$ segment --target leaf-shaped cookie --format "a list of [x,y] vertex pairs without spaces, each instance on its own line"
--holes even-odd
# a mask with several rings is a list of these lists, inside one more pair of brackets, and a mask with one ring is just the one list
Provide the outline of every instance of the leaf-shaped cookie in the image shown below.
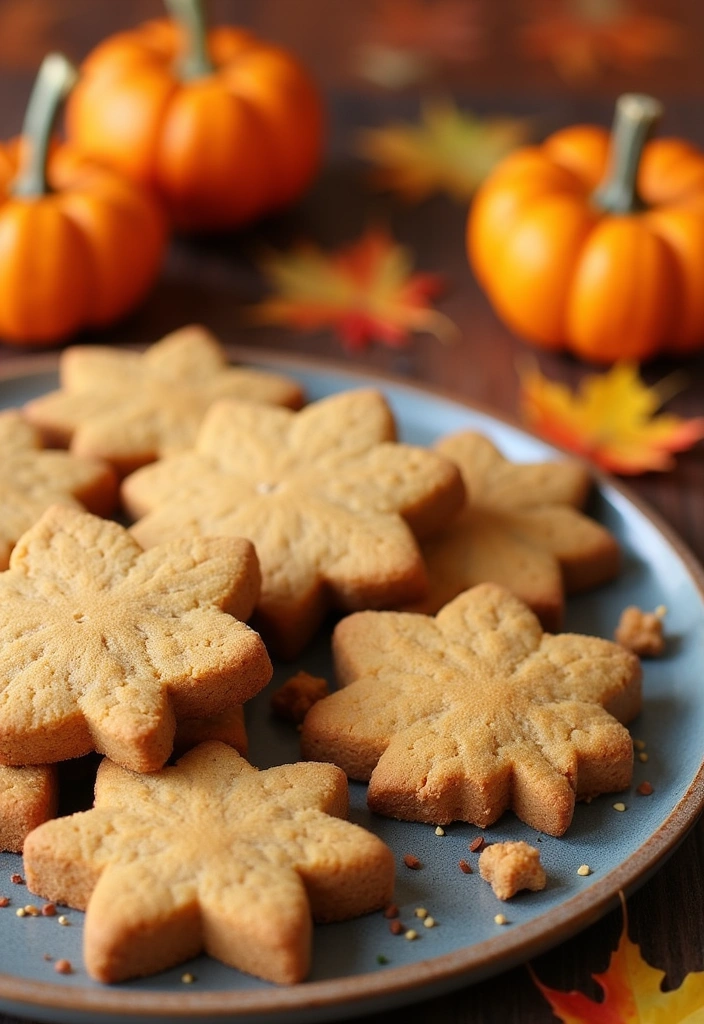
[[571,823],[575,800],[622,788],[630,783],[633,760],[632,740],[622,724],[639,712],[641,697],[639,658],[614,643],[584,635],[544,635],[535,614],[503,587],[484,583],[460,595],[434,618],[412,613],[361,612],[340,621],[333,636],[336,674],[343,688],[313,706],[303,723],[302,748],[305,757],[337,763],[352,779],[369,780],[368,803],[373,810],[400,819],[444,823],[458,819],[487,827],[509,808],[531,827],[560,836]]
[[138,470],[122,483],[123,504],[133,516],[143,516],[131,532],[146,547],[175,536],[244,536],[254,542],[262,569],[262,589],[257,620],[281,656],[292,657],[311,639],[329,606],[350,610],[390,606],[421,597],[427,588],[425,569],[413,535],[425,537],[448,522],[465,499],[459,470],[445,457],[422,448],[394,443],[394,422],[387,403],[377,391],[360,390],[342,393],[312,404],[300,412],[225,401],[211,408],[202,425],[195,450]]
[[270,680],[271,666],[260,637],[239,620],[248,618],[257,599],[260,579],[256,557],[249,541],[233,538],[180,539],[145,552],[119,524],[55,505],[16,544],[8,570],[0,575],[0,764],[15,765],[59,762],[95,749],[135,770],[152,771],[161,767],[171,753],[177,719],[216,714],[253,696]]
[[274,373],[228,365],[226,352],[211,333],[199,326],[188,326],[172,333],[142,352],[103,346],[77,346],[65,349],[60,362],[61,389],[29,402],[23,409],[26,417],[40,428],[50,444],[71,447],[75,453],[103,457],[123,475],[162,456],[180,450],[192,444],[205,411],[219,398],[232,397],[297,408],[303,403],[303,391],[295,381]]
[[391,852],[377,837],[345,821],[349,794],[343,772],[331,765],[291,764],[258,772],[228,746],[209,741],[185,755],[177,765],[149,775],[136,775],[105,761],[99,768],[94,810],[47,823],[32,833],[25,844],[25,871],[29,889],[49,899],[86,910],[84,957],[91,976],[107,982],[150,974],[194,956],[202,950],[225,963],[274,982],[290,983],[302,980],[309,968],[312,922],[342,920],[377,909],[389,901],[393,887],[394,864]]

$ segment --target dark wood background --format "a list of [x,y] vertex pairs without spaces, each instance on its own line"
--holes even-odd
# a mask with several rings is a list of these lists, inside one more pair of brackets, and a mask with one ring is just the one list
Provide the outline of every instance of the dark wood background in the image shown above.
[[[421,93],[450,92],[473,111],[532,115],[541,133],[582,119],[608,124],[614,98],[623,89],[652,91],[667,102],[666,132],[684,135],[704,147],[704,73],[704,5],[696,0],[612,0],[646,16],[662,17],[680,27],[676,52],[655,53],[643,63],[605,62],[589,77],[565,79],[551,62],[532,60],[521,50],[521,29],[539,16],[552,17],[566,8],[586,7],[583,0],[211,0],[212,19],[241,22],[299,52],[325,89],[329,110],[329,145],[325,170],[308,196],[294,210],[229,238],[173,242],[159,285],[139,312],[119,327],[89,338],[103,342],[150,342],[185,322],[203,321],[228,343],[317,356],[357,367],[388,371],[444,388],[516,416],[516,359],[527,350],[495,318],[471,276],[464,257],[464,209],[442,196],[413,208],[367,190],[362,167],[351,154],[356,129],[415,114]],[[350,358],[328,331],[298,336],[278,329],[247,328],[241,323],[239,308],[260,298],[265,290],[251,260],[267,245],[283,247],[304,236],[328,247],[356,238],[366,224],[382,221],[416,253],[418,267],[447,274],[449,289],[438,305],[460,325],[462,340],[451,348],[420,335],[401,354],[378,346]],[[160,0],[0,0],[0,138],[17,133],[33,73],[47,49],[61,49],[78,61],[107,33],[161,13]],[[648,960],[667,972],[666,986],[678,986],[686,972],[704,969],[704,825],[700,823],[661,871],[629,900],[630,930]],[[373,1024],[480,1024],[544,1024],[556,1020],[522,966],[499,977],[439,999],[364,1019]],[[675,472],[638,478],[631,486],[667,518],[700,560],[704,560],[704,445],[680,457]],[[596,992],[589,975],[604,968],[620,934],[620,914],[615,913],[533,963],[540,977],[550,985]],[[377,48],[425,53],[424,78],[398,90],[381,87],[364,74],[370,52]],[[704,414],[704,361],[700,356],[683,364],[689,386],[669,406],[682,415]],[[575,384],[586,369],[568,357],[541,354],[541,369],[551,376]],[[646,368],[645,377],[652,382],[668,374],[675,366],[664,359]],[[0,362],[14,358],[18,351],[3,347]]]

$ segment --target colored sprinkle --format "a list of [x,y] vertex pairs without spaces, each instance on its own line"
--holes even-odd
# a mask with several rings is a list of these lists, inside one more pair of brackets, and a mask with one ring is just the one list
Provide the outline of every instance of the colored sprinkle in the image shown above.
[[389,928],[390,932],[394,935],[399,935],[405,932],[405,926],[397,919],[390,922]]
[[613,809],[619,812],[625,812],[627,808],[624,802],[618,802],[613,805]]
[[498,913],[500,914],[495,915],[494,919],[494,923],[498,925],[504,925],[508,924],[508,920],[504,914]]
[[184,973],[181,977],[182,983],[186,984],[190,984],[194,983],[196,979],[194,975],[190,973]]
[[435,919],[431,916],[427,916],[424,920],[424,927],[428,928],[432,928],[436,926]]
[[415,916],[421,920],[425,919],[428,915],[428,911],[423,907],[419,907],[415,909]]
[[48,917],[52,917],[56,915],[56,909],[55,904],[51,903],[47,903],[42,907],[41,911],[42,915]]
[[417,932],[413,928],[406,931],[404,936],[406,940],[410,941],[414,941],[419,937]]
[[389,963],[389,959],[382,954],[378,954],[376,960],[377,960],[377,964],[382,965],[386,965]]
[[60,915],[57,920],[58,920],[58,924],[62,926],[69,926],[70,924],[69,920],[68,919],[65,915]]
[[65,959],[60,959],[55,962],[54,969],[57,973],[65,975],[72,974],[73,970],[71,963]]
[[16,911],[16,916],[20,918],[22,918],[26,916],[26,910],[23,908],[18,908]]
[[461,859],[458,863],[459,868],[463,873],[468,874],[473,873],[471,865],[465,860]]
[[2,908],[7,907],[10,903],[10,901],[8,897],[2,896],[4,897],[0,897],[0,908]]
[[446,835],[445,831],[441,826],[437,826],[435,829],[435,835],[441,837]]
[[638,739],[633,739],[633,745],[637,751],[641,751],[645,750],[646,745],[645,741]]
[[588,865],[584,864],[577,869],[577,874],[581,876],[588,876],[592,873],[591,869]]
[[383,912],[383,916],[388,919],[398,918],[399,914],[398,906],[394,904],[388,905]]
[[642,781],[639,785],[635,791],[641,795],[648,796],[654,792],[653,786],[647,781]]
[[660,604],[655,610],[654,614],[659,618],[664,618],[667,614],[667,606]]
[[24,885],[25,883],[23,876],[17,873],[11,874],[11,883],[16,884]]
[[406,867],[413,870],[417,870],[421,868],[421,863],[419,859],[415,855],[411,854],[406,854],[403,858],[404,863]]
[[26,914],[29,916],[35,917],[40,916],[40,910],[36,906],[32,905],[26,905],[24,909]]
[[638,752],[638,760],[643,763],[646,763],[648,760],[648,754],[644,752],[640,752],[639,754]]
[[483,836],[478,836],[469,844],[469,848],[470,852],[477,852],[481,850],[485,844],[485,840]]

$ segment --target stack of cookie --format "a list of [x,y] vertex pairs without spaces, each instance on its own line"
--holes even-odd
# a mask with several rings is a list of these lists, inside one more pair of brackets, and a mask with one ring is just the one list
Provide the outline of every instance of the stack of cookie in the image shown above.
[[[310,921],[348,918],[382,906],[392,897],[394,857],[378,838],[347,822],[346,777],[369,781],[369,805],[380,813],[411,821],[492,823],[509,807],[534,828],[559,836],[570,824],[575,800],[629,785],[633,750],[624,725],[640,708],[639,659],[616,645],[589,637],[543,634],[561,625],[563,594],[611,579],[620,563],[614,538],[580,512],[589,478],[573,463],[514,466],[477,434],[448,438],[434,451],[398,443],[392,412],[375,390],[344,391],[304,407],[299,385],[271,374],[228,367],[223,349],[201,328],[186,328],[141,354],[113,349],[71,348],[61,358],[61,389],[12,414],[17,450],[68,468],[35,479],[20,458],[5,480],[22,494],[6,505],[28,511],[7,527],[8,569],[0,575],[5,641],[0,652],[0,789],[5,848],[24,849],[28,886],[49,899],[86,910],[85,959],[92,976],[109,982],[161,969],[204,950],[222,961],[276,982],[304,978],[310,957]],[[302,726],[303,756],[317,762],[258,771],[247,764],[242,705],[266,685],[272,672],[267,651],[289,660],[304,651],[330,614],[341,615],[332,640],[339,690],[313,705]],[[49,821],[56,807],[55,763],[95,750],[103,754],[92,810]],[[122,507],[135,523],[128,529],[109,519],[119,478]],[[37,429],[48,444],[69,446],[69,453],[40,450]],[[168,764],[175,747],[188,751],[176,765]]]

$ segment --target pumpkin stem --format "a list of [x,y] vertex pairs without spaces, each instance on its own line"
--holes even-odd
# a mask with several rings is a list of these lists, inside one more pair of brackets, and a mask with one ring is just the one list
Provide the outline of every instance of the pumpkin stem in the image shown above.
[[185,37],[185,49],[180,58],[178,68],[181,78],[186,81],[211,75],[214,69],[208,50],[206,20],[201,0],[165,0],[166,6],[172,18],[180,25]]
[[637,178],[643,148],[663,114],[663,105],[657,100],[644,94],[624,94],[617,100],[607,171],[604,179],[592,197],[594,201],[603,211],[618,214],[626,214],[645,209],[646,205],[637,193]]
[[60,107],[77,81],[79,71],[63,54],[53,53],[44,58],[36,78],[26,110],[22,131],[22,143],[19,169],[12,188],[13,196],[32,197],[44,195],[49,191],[46,175],[46,168],[49,146],[54,126]]

